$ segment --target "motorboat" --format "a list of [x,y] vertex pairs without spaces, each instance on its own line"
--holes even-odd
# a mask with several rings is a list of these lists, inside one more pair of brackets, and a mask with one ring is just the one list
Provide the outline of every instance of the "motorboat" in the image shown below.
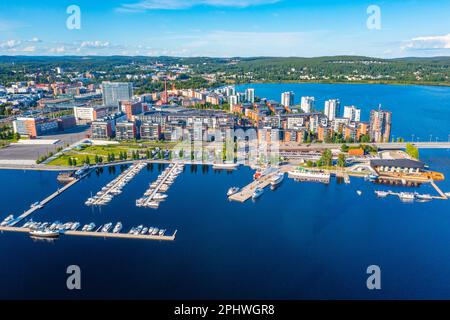
[[401,192],[400,194],[399,192],[399,198],[404,201],[413,201],[415,199],[415,195],[412,193],[405,192]]
[[31,237],[40,238],[55,238],[59,237],[60,233],[58,231],[54,231],[46,229],[44,230],[33,230],[29,232],[29,233]]
[[284,175],[283,173],[279,173],[277,174],[273,177],[271,179],[271,184],[272,186],[276,186],[280,184],[284,179]]
[[122,230],[123,226],[121,222],[117,222],[117,223],[114,228],[112,232],[114,233],[118,233]]
[[237,193],[241,190],[240,189],[239,187],[232,187],[228,189],[227,194],[228,197],[232,196],[232,195]]
[[257,188],[253,193],[252,195],[252,199],[256,199],[260,197],[263,193],[264,191],[265,190],[261,188]]
[[389,192],[385,191],[377,191],[379,190],[375,191],[375,194],[379,197],[385,197],[389,195]]

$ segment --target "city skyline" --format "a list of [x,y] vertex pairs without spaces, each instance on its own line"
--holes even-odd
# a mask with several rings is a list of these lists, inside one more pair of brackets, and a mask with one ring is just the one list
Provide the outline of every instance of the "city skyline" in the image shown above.
[[[166,1],[154,0],[115,0],[99,3],[82,0],[75,3],[54,0],[37,3],[27,0],[0,5],[0,55],[129,55],[158,56],[162,55],[187,57],[198,56],[224,57],[275,56],[295,56],[308,57],[332,55],[360,55],[387,58],[413,56],[444,56],[450,54],[450,27],[446,14],[450,6],[447,1],[438,1],[431,3],[419,3],[415,1],[383,1],[376,3],[361,1],[357,3],[343,0],[326,1],[318,5],[312,1],[268,0],[227,1],[215,0]],[[80,7],[80,29],[67,27],[67,21],[73,11],[67,10],[72,4]],[[374,15],[370,5],[376,5],[380,10],[380,28],[368,28],[367,21]]]

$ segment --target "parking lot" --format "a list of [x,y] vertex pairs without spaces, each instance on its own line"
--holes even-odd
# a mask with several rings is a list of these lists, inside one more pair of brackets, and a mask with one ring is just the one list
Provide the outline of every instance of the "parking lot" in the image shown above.
[[37,144],[31,145],[23,145],[17,144],[8,146],[4,148],[0,149],[0,160],[35,160],[42,156],[47,154],[50,152],[55,152],[58,147],[64,147],[69,144],[69,145],[74,143],[86,137],[87,134],[89,134],[89,126],[81,126],[75,128],[71,130],[56,134],[42,136],[41,139],[50,140],[60,140],[55,144],[49,144],[41,145]]

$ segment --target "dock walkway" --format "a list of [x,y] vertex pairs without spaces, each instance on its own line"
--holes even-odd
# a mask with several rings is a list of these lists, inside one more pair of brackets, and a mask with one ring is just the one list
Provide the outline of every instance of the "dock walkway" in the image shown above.
[[167,173],[160,182],[150,195],[150,196],[147,197],[144,203],[144,206],[149,206],[149,203],[153,201],[153,199],[155,196],[159,191],[162,185],[166,182],[169,177],[171,177],[172,173],[180,167],[181,165],[177,163],[175,163],[171,169]]
[[435,197],[443,200],[448,200],[448,198],[446,194],[438,187],[434,181],[435,180],[430,180],[430,183],[433,187],[438,193],[441,196],[439,197]]
[[35,212],[55,198],[61,194],[75,184],[81,180],[84,176],[79,178],[78,178],[67,184],[63,187],[50,195],[39,203],[39,205],[34,206],[29,209],[15,219],[8,225],[13,226],[14,226],[21,221]]
[[284,166],[275,171],[268,174],[252,182],[243,188],[237,193],[230,196],[229,199],[235,201],[244,202],[251,198],[254,192],[258,188],[264,188],[270,185],[272,179],[276,174],[281,173],[286,173],[293,168],[290,166]]
[[[61,233],[61,236],[65,235],[70,236],[80,236],[91,237],[106,238],[129,239],[151,240],[168,241],[174,241],[176,237],[177,229],[172,235],[162,235],[164,236],[156,235],[136,235],[125,233],[109,233],[95,232],[73,231],[66,231]],[[28,233],[31,231],[29,228],[17,227],[13,227],[7,226],[9,227],[0,227],[0,232],[15,232]]]

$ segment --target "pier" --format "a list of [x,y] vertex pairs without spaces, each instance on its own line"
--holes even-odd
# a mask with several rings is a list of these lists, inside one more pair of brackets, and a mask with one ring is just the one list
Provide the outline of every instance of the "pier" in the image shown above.
[[147,165],[143,162],[139,162],[132,166],[125,171],[118,177],[112,181],[92,198],[90,198],[86,201],[86,205],[104,205],[108,203],[112,200],[113,196],[120,194],[123,187],[135,176]]
[[284,166],[276,170],[266,175],[265,175],[258,179],[252,182],[243,188],[237,193],[230,196],[229,199],[235,201],[244,202],[251,198],[253,194],[257,188],[264,188],[271,184],[271,181],[274,176],[279,173],[286,173],[293,168],[290,166]]
[[[168,189],[162,190],[162,188],[170,178],[172,181],[176,176],[173,174],[175,173],[183,168],[184,165],[180,163],[176,163],[170,168],[168,168],[163,172],[162,177],[159,182],[158,180],[152,183],[149,188],[144,195],[144,197],[136,201],[136,206],[147,207],[157,207],[151,205],[151,202],[156,201],[155,197],[160,191],[165,193]],[[150,190],[151,192],[148,196],[147,194]],[[155,183],[156,187],[152,187]]]
[[[166,241],[174,241],[176,237],[177,229],[172,235],[148,235],[150,234],[142,235],[137,235],[125,233],[107,233],[97,232],[75,231],[67,231],[61,232],[61,236],[65,235],[68,236],[79,236],[90,237],[105,238],[128,239],[153,240]],[[11,232],[30,233],[31,229],[27,228],[19,227],[13,227],[9,226],[7,227],[0,227],[0,232]],[[41,238],[44,239],[50,239],[48,238]]]
[[14,226],[21,221],[32,214],[36,211],[40,209],[45,205],[58,196],[75,184],[81,180],[85,175],[81,176],[83,177],[78,178],[67,184],[65,186],[53,193],[43,200],[37,205],[32,207],[21,215],[19,216],[15,219],[8,225],[13,226]]
[[436,197],[436,198],[444,200],[448,200],[448,198],[446,194],[438,187],[434,181],[435,180],[430,180],[430,182],[431,186],[435,189],[440,196],[441,197]]

